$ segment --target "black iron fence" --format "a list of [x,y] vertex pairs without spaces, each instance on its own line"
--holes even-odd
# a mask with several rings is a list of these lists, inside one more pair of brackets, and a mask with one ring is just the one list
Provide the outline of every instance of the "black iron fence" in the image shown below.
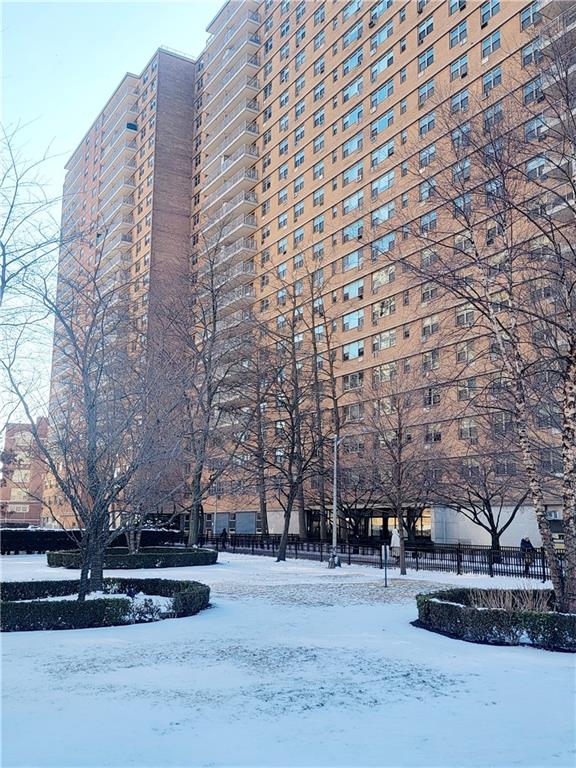
[[[550,576],[544,550],[536,548],[527,553],[516,547],[501,547],[499,551],[486,546],[432,544],[422,547],[406,547],[406,563],[408,568],[417,571],[439,571],[460,574],[474,574],[492,576],[506,576],[547,580]],[[232,534],[226,538],[206,536],[201,537],[200,544],[235,553],[268,556],[277,556],[281,536],[266,536],[250,534]],[[389,548],[386,554],[381,546],[341,543],[337,545],[337,552],[343,563],[366,565],[382,568],[386,559],[390,567],[397,567],[399,560],[399,548]],[[300,540],[297,536],[290,536],[286,552],[286,557],[324,561],[328,559],[332,550],[330,542]],[[558,553],[562,567],[563,554]]]

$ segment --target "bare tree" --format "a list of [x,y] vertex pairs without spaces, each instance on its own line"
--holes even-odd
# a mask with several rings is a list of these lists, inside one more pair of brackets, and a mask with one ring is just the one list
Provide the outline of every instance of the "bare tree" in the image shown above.
[[70,251],[63,256],[56,297],[47,282],[35,295],[55,320],[53,372],[48,434],[41,434],[35,418],[36,400],[25,375],[5,361],[1,363],[22,411],[29,421],[38,456],[51,480],[51,488],[43,499],[45,507],[58,518],[68,513],[81,531],[82,562],[79,599],[83,600],[88,590],[101,590],[104,553],[109,544],[129,526],[131,518],[145,505],[171,457],[171,444],[163,435],[163,427],[171,422],[173,403],[169,398],[158,397],[162,383],[154,378],[143,354],[131,351],[130,339],[138,347],[142,340],[141,325],[133,315],[129,299],[131,283],[122,269],[109,269],[109,254],[105,240],[96,249],[96,265]]
[[[394,232],[394,259],[400,259],[404,269],[438,287],[453,304],[457,322],[459,313],[469,308],[474,317],[470,331],[482,353],[482,375],[501,376],[510,396],[519,449],[560,609],[573,610],[576,606],[576,319],[575,178],[573,171],[574,119],[573,54],[568,36],[544,31],[523,50],[514,54],[518,66],[509,68],[508,81],[486,77],[482,83],[463,89],[460,83],[448,93],[439,94],[419,123],[422,150],[404,160],[404,166],[418,183],[412,188],[424,206],[418,218],[405,209],[401,227]],[[554,474],[562,501],[565,542],[564,578],[546,515],[545,488]],[[558,426],[558,434],[544,426],[543,408]],[[537,65],[530,74],[530,60]]]

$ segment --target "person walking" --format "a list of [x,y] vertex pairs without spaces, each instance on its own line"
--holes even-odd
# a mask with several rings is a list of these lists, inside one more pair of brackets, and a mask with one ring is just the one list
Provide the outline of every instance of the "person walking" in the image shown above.
[[228,533],[226,528],[223,528],[223,529],[220,535],[220,540],[221,548],[225,551],[226,547],[228,539]]
[[527,535],[520,541],[520,548],[524,563],[524,575],[529,577],[529,571],[532,564],[534,560],[535,549]]

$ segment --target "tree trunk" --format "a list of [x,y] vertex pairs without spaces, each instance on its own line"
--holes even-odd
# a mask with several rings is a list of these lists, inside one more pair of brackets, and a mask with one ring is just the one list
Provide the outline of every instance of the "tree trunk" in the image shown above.
[[89,591],[89,573],[91,569],[91,548],[89,539],[87,539],[85,546],[81,548],[82,563],[80,573],[80,583],[79,588],[78,601],[83,602]]
[[562,418],[562,455],[563,477],[562,491],[563,505],[562,511],[565,553],[564,551],[564,599],[563,610],[576,613],[576,339],[573,339],[568,356],[568,364],[564,380]]
[[308,530],[306,516],[304,492],[303,484],[300,481],[298,491],[298,509],[299,531],[299,538],[303,540],[308,540]]
[[286,559],[286,552],[288,540],[289,530],[293,501],[291,497],[288,501],[284,514],[284,524],[277,555],[276,562],[285,561]]
[[491,547],[494,553],[500,553],[501,549],[500,538],[500,533],[496,531],[491,531]]
[[93,554],[90,572],[90,592],[99,592],[103,591],[103,571],[104,553],[100,543],[99,543]]
[[399,537],[399,566],[401,575],[406,575],[407,572],[406,567],[405,540],[404,521],[403,510],[399,509],[397,512],[397,526]]
[[[189,518],[189,525],[187,541],[187,546],[190,547],[198,544],[198,527],[201,499],[201,469],[196,468],[192,482],[192,501]],[[216,515],[214,512],[214,518],[213,533],[216,534],[215,527],[216,519]]]

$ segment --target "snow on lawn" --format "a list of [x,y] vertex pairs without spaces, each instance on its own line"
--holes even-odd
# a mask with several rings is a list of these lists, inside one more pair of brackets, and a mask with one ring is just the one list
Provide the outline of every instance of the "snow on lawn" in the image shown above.
[[[410,626],[416,615],[413,594],[448,583],[503,586],[512,581],[421,572],[399,579],[394,572],[387,591],[380,570],[356,565],[330,572],[325,564],[292,560],[278,565],[271,559],[223,553],[216,566],[108,573],[113,574],[195,579],[211,585],[213,608],[193,617],[125,627],[51,632],[10,633],[2,635],[3,657],[2,766],[311,766],[573,766],[575,754],[574,656],[523,648],[486,647],[455,641]],[[4,556],[0,561],[3,579],[75,578],[76,571],[46,568],[44,556]]]

